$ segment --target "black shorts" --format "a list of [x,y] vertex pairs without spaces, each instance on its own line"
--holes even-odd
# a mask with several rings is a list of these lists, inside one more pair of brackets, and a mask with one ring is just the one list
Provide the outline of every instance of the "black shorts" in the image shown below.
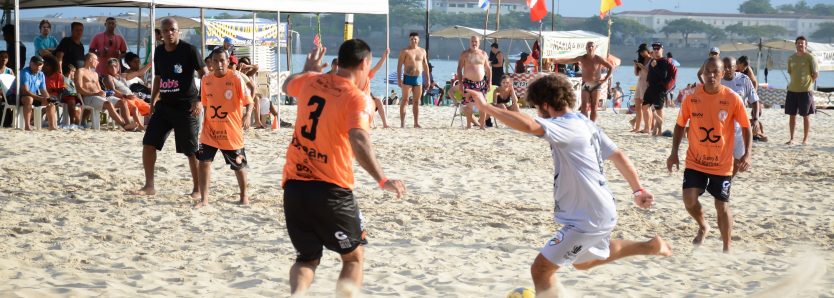
[[705,191],[710,193],[715,199],[725,202],[729,202],[732,176],[721,176],[704,173],[699,171],[687,168],[684,172],[683,189],[694,188],[702,189],[700,195],[702,195]]
[[296,262],[305,262],[321,259],[324,247],[340,254],[346,254],[355,250],[358,246],[367,244],[363,227],[362,216],[351,190],[343,188],[333,184],[319,181],[308,181],[288,180],[284,186],[284,212],[286,220],[286,225],[290,239],[297,253]]
[[660,89],[648,87],[643,96],[643,101],[642,105],[652,105],[657,110],[663,109],[667,94],[665,91]]
[[[245,148],[234,150],[224,150],[216,148],[212,146],[200,143],[198,150],[195,155],[197,160],[202,161],[206,161],[210,162],[213,161],[217,151],[220,150],[226,164],[230,165],[230,168],[235,171],[238,171],[248,167],[248,163],[246,157]],[[236,160],[239,155],[243,157],[242,161],[238,164]]]
[[815,114],[815,105],[813,96],[813,92],[792,92],[788,91],[786,96],[785,107],[785,114],[794,116],[798,114],[803,117],[808,115]]
[[191,156],[198,150],[198,139],[199,123],[198,118],[192,115],[189,111],[191,104],[187,102],[177,103],[165,103],[159,100],[153,108],[153,112],[147,126],[143,141],[143,145],[154,146],[157,150],[161,151],[169,134],[173,129],[175,136],[176,152]]

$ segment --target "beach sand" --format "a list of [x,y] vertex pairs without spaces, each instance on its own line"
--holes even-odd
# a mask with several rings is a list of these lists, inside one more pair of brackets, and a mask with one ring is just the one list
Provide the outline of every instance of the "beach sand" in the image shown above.
[[[236,178],[219,158],[214,164],[211,206],[192,211],[191,182],[185,157],[174,153],[174,140],[171,136],[157,161],[157,195],[150,198],[125,194],[140,187],[144,178],[141,165],[141,133],[91,131],[25,132],[3,128],[0,155],[0,297],[87,296],[164,296],[168,297],[225,296],[289,296],[288,271],[296,255],[285,231],[280,178],[291,130],[250,130],[246,136],[252,206],[238,207]],[[356,166],[357,186],[355,192],[362,210],[370,242],[366,250],[364,295],[370,297],[502,297],[514,287],[533,287],[528,270],[538,250],[560,226],[552,222],[552,163],[546,142],[502,127],[485,131],[462,130],[457,122],[450,128],[452,108],[422,108],[424,129],[374,129],[371,133],[378,158],[388,177],[405,179],[409,194],[402,200],[380,190],[368,174]],[[628,133],[628,116],[601,111],[600,126],[633,160],[644,186],[655,194],[656,206],[648,211],[637,208],[632,202],[629,187],[609,161],[605,169],[618,202],[619,222],[614,238],[647,239],[657,234],[671,242],[675,255],[667,258],[633,257],[587,271],[564,268],[558,272],[558,279],[574,297],[826,297],[834,297],[834,148],[832,116],[815,115],[811,146],[783,145],[787,138],[787,118],[778,110],[766,110],[763,120],[771,142],[754,144],[751,172],[739,174],[732,187],[732,207],[735,215],[734,252],[723,255],[711,197],[702,199],[712,231],[703,246],[694,250],[690,242],[698,227],[685,211],[681,198],[682,170],[669,174],[664,167],[672,139]],[[309,296],[331,297],[340,265],[337,253],[326,252]],[[390,108],[391,124],[400,124],[395,107]],[[666,128],[674,121],[675,110],[667,109]],[[295,120],[293,107],[282,108],[289,121]]]

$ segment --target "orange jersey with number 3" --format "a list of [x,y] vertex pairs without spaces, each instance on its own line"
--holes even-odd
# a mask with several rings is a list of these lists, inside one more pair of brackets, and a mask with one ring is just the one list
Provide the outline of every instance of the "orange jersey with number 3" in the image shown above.
[[703,86],[698,86],[693,93],[684,98],[677,120],[677,126],[686,127],[688,121],[689,127],[687,136],[689,146],[687,151],[685,167],[705,173],[720,176],[732,176],[734,139],[735,134],[734,121],[738,122],[742,128],[750,128],[750,123],[741,100],[737,94],[727,87],[721,86],[718,93],[712,94],[705,92]]
[[288,180],[321,181],[334,184],[347,189],[354,189],[353,153],[349,138],[349,130],[356,128],[367,130],[369,129],[366,95],[352,81],[334,74],[309,73],[296,77],[287,84],[287,94],[298,99],[296,121],[292,139],[286,154],[286,161],[283,171],[283,186]]

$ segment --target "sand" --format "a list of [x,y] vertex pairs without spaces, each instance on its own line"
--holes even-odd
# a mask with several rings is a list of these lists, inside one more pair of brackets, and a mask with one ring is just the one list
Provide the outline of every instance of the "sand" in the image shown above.
[[[279,181],[291,130],[246,132],[252,206],[237,206],[237,187],[233,173],[218,160],[214,165],[211,206],[192,211],[193,202],[185,195],[192,187],[185,158],[174,153],[173,137],[157,161],[157,195],[149,198],[125,194],[142,186],[141,133],[91,131],[27,132],[5,129],[1,130],[0,151],[0,297],[87,296],[247,296],[288,297],[288,272],[295,255],[285,229]],[[538,250],[560,226],[552,222],[552,164],[548,147],[542,140],[503,128],[484,131],[464,131],[457,122],[450,128],[451,108],[423,108],[424,129],[374,129],[371,133],[379,159],[388,177],[405,179],[409,193],[403,200],[379,190],[369,175],[357,167],[357,195],[369,231],[364,295],[370,297],[502,297],[514,287],[532,287],[528,269]],[[613,234],[618,238],[646,239],[659,233],[673,244],[675,256],[666,258],[634,257],[588,271],[563,268],[557,276],[568,292],[577,297],[743,297],[834,297],[834,195],[834,132],[832,116],[815,115],[811,146],[786,146],[787,118],[777,110],[767,110],[763,119],[771,142],[755,144],[751,172],[740,174],[733,186],[732,208],[735,215],[734,252],[723,255],[711,198],[701,199],[713,230],[702,247],[694,250],[690,242],[697,228],[683,207],[680,188],[683,171],[668,174],[664,166],[672,139],[627,133],[628,116],[608,111],[601,112],[600,125],[634,162],[644,185],[656,195],[657,205],[649,211],[636,208],[630,200],[630,189],[610,162],[605,165],[613,192],[618,196],[619,225]],[[331,297],[340,265],[336,253],[326,252],[309,296]],[[289,120],[294,120],[292,108],[283,109]],[[390,122],[400,124],[397,115]]]

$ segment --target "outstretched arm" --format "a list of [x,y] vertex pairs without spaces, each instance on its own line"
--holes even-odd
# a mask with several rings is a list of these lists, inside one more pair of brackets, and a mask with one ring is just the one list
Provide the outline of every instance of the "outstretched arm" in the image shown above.
[[632,190],[635,202],[639,207],[646,208],[652,207],[653,197],[647,190],[643,189],[639,181],[638,175],[633,165],[630,160],[622,150],[617,149],[609,158],[615,165],[618,170],[628,183]]
[[293,74],[286,79],[285,80],[282,86],[282,91],[287,95],[287,87],[291,81],[299,76],[303,75],[309,72],[322,72],[322,69],[327,66],[321,63],[322,59],[326,52],[326,48],[318,46],[316,46],[307,56],[304,67],[301,73]]
[[125,79],[129,81],[130,80],[137,77],[143,76],[146,72],[150,70],[152,63],[148,63],[140,69],[136,71],[128,72],[124,72],[123,75]]
[[572,64],[576,63],[580,60],[582,56],[578,56],[574,58],[566,58],[554,59],[555,63],[560,64]]
[[374,155],[369,134],[364,129],[354,128],[349,131],[349,140],[356,159],[357,163],[371,175],[385,190],[395,192],[398,198],[402,196],[405,191],[405,187],[402,181],[398,180],[390,180],[386,179],[380,166]]
[[538,136],[544,136],[544,130],[540,124],[536,122],[533,118],[523,113],[496,108],[486,102],[484,96],[478,91],[470,90],[466,90],[467,94],[472,97],[477,105],[479,110],[484,112],[494,117],[508,126],[516,130]]
[[371,69],[370,73],[377,73],[385,63],[387,61],[390,51],[387,47],[375,66]]

